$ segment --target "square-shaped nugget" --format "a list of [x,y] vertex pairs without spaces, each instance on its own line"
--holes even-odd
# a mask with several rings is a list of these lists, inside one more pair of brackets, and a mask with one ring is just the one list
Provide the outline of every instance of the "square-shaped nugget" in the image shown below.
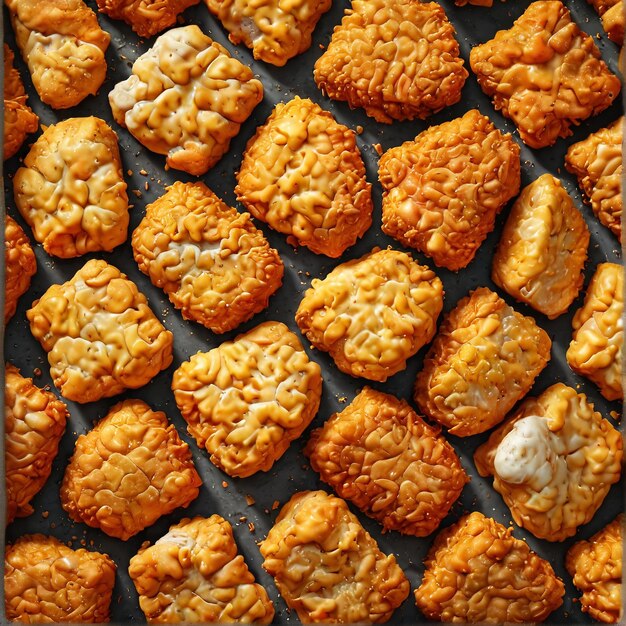
[[619,46],[623,46],[625,17],[624,14],[624,5],[622,0],[588,0],[601,17],[603,27],[609,38]]
[[498,31],[493,39],[472,49],[470,56],[470,64],[483,91],[493,99],[494,106],[515,123],[524,142],[532,148],[551,146],[559,137],[568,137],[572,132],[570,127],[606,109],[618,95],[621,87],[620,79],[611,72],[601,58],[600,53],[591,36],[583,32],[572,20],[569,11],[560,0],[542,0],[531,3],[510,29]]
[[7,214],[5,218],[5,293],[4,314],[5,324],[15,313],[19,298],[29,289],[32,276],[37,272],[37,264],[35,255],[28,238],[19,224]]

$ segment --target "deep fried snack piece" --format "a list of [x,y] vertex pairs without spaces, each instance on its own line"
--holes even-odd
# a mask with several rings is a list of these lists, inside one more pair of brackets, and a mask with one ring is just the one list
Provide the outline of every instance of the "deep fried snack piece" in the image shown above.
[[414,397],[419,408],[427,416],[445,426],[452,435],[468,436],[483,432],[501,421],[514,404],[528,392],[537,376],[544,368],[550,357],[551,342],[547,333],[537,325],[531,317],[524,316],[507,305],[497,294],[486,288],[478,288],[460,301],[445,318],[424,360],[424,367],[417,375]]
[[496,284],[517,300],[529,305],[553,320],[566,311],[577,296],[584,279],[583,272],[590,235],[585,221],[559,180],[549,174],[543,174],[524,189],[514,204],[509,214],[493,259],[491,277]]
[[351,9],[347,9],[340,25],[335,27],[330,44],[314,65],[314,79],[320,89],[332,99],[346,101],[352,107],[363,107],[368,115],[383,123],[390,123],[394,120],[423,119],[436,112],[459,101],[468,72],[464,67],[454,29],[441,6],[435,2],[423,3],[414,0],[353,0]]
[[43,102],[56,109],[65,109],[76,105],[89,95],[96,93],[104,81],[107,69],[105,56],[110,40],[110,35],[100,28],[95,13],[81,0],[5,0],[10,16],[18,46],[31,74],[33,84]]
[[426,569],[420,587],[415,590],[416,605],[428,619],[444,622],[529,623],[541,622],[562,604],[564,584],[556,575],[550,563],[532,552],[526,542],[512,537],[512,527],[507,528],[479,512],[473,512],[440,533],[433,543],[425,560]]
[[379,521],[385,529],[416,536],[426,536],[436,529],[460,494],[468,478],[454,449],[441,435],[414,412],[408,403],[393,396],[365,387],[343,411],[335,414],[319,429],[314,430],[304,452],[310,458],[311,466],[343,498],[351,501],[367,515]]
[[476,450],[474,458],[480,476],[494,476],[493,485],[509,507],[516,523],[532,532],[535,536],[552,541],[561,541],[575,534],[578,526],[588,523],[602,503],[612,484],[619,480],[622,455],[622,440],[619,432],[597,412],[584,395],[561,383],[556,383],[535,398],[527,398],[505,423],[493,432],[487,441]]
[[619,46],[623,46],[624,34],[624,6],[622,0],[588,0],[600,16],[603,27],[610,39]]
[[51,376],[65,398],[84,403],[115,395],[128,388],[138,388],[147,383],[172,361],[172,333],[164,328],[149,307],[146,298],[134,283],[116,268],[102,260],[88,261],[67,283],[52,285],[27,313],[32,334],[47,352]]
[[184,318],[194,320],[219,334],[233,329],[267,307],[270,296],[281,286],[284,268],[278,252],[270,247],[262,231],[256,228],[249,214],[241,213],[225,204],[203,182],[189,183],[175,182],[165,194],[147,207],[145,216],[132,235],[133,253],[141,271],[148,275],[152,283],[164,290],[175,307],[180,309]]
[[295,494],[282,509],[267,537],[259,546],[264,559],[263,568],[275,578],[276,586],[290,609],[295,609],[302,623],[382,623],[388,621],[397,607],[405,600],[409,592],[409,583],[393,555],[386,555],[381,552],[374,538],[369,535],[342,499],[327,494],[323,491],[303,491]]
[[496,216],[508,201],[518,193],[520,185],[520,151],[510,134],[504,135],[484,116],[475,108],[460,118],[429,128],[415,138],[387,151],[379,161],[379,179],[383,187],[382,230],[406,246],[415,248],[432,258],[436,265],[453,270],[461,269],[471,262],[478,248],[494,227]]
[[600,53],[591,36],[581,31],[571,19],[569,10],[558,0],[541,0],[532,3],[510,29],[498,31],[493,39],[472,49],[470,55],[470,64],[483,91],[492,98],[495,108],[514,121],[524,142],[532,148],[551,146],[559,137],[572,135],[571,127],[606,109],[618,95],[621,87],[620,79],[611,72],[601,58]]
[[31,279],[37,270],[36,258],[27,236],[19,224],[7,214],[5,218],[5,296],[4,313],[5,325],[15,313],[19,299],[30,287]]
[[67,466],[61,488],[61,504],[72,519],[100,529],[108,535],[125,540],[139,532],[178,507],[186,507],[197,497],[202,481],[194,466],[188,445],[180,439],[175,427],[169,423],[165,413],[153,410],[142,400],[130,399],[115,404],[90,432],[78,437],[73,455]]
[[354,131],[336,122],[333,116],[308,99],[296,98],[286,104],[278,104],[266,122],[248,142],[237,177],[238,183],[235,189],[238,199],[255,217],[264,221],[277,231],[289,235],[291,240],[307,247],[314,252],[332,257],[339,257],[364,234],[371,224],[372,203],[371,196],[371,185],[367,182],[365,168],[356,141]]
[[70,258],[95,251],[110,251],[126,240],[129,220],[128,201],[116,133],[101,119],[94,117],[71,118],[49,126],[33,145],[13,179],[15,202],[21,214],[32,229],[35,237],[49,254],[62,258]]
[[588,287],[583,305],[575,314],[572,323],[574,332],[566,356],[569,366],[579,374],[585,376],[598,385],[603,396],[609,400],[619,400],[623,398],[622,379],[622,355],[624,340],[623,318],[624,302],[623,276],[624,272],[623,266],[613,263],[602,263],[597,266],[596,271]]
[[216,164],[227,151],[231,140],[239,131],[240,127],[263,97],[263,85],[254,76],[252,70],[231,56],[226,49],[206,35],[195,24],[170,30],[158,37],[151,49],[134,61],[131,76],[116,85],[109,95],[109,100],[115,120],[149,150],[166,156],[166,166],[200,176]]
[[390,376],[405,368],[407,360],[434,337],[436,329],[436,321],[443,306],[443,287],[441,281],[430,268],[418,264],[406,253],[390,249],[374,250],[363,257],[340,264],[323,279],[314,279],[305,294],[296,312],[296,321],[301,330],[316,348],[329,352],[340,370],[350,375],[383,382]]
[[184,519],[169,528],[169,532],[151,545],[147,541],[142,545],[138,553],[130,559],[129,573],[139,595],[140,606],[149,623],[225,623],[270,624],[274,615],[274,607],[264,588],[256,583],[243,558],[238,552],[230,524],[217,514],[207,518]]
[[188,430],[202,448],[207,450],[213,463],[231,476],[246,477],[260,471],[267,471],[285,452],[293,440],[300,436],[316,414],[319,407],[322,385],[321,368],[309,359],[297,336],[280,322],[266,322],[208,352],[195,354],[174,372],[172,387],[177,405],[188,426]]

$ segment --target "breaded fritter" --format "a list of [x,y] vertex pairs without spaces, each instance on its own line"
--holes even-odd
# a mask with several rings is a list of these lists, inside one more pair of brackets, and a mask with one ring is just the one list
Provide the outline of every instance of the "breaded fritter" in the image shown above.
[[35,255],[28,238],[19,224],[6,213],[5,218],[5,292],[4,315],[5,325],[15,314],[19,298],[29,289],[32,276],[37,272],[37,264]]

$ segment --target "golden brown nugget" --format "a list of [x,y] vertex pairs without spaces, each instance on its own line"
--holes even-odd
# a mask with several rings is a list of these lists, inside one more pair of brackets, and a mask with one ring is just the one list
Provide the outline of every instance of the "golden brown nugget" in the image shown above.
[[246,477],[260,471],[268,471],[287,449],[292,441],[300,436],[316,414],[319,407],[322,385],[321,368],[315,363],[310,361],[297,336],[280,322],[266,322],[208,352],[195,354],[174,372],[172,387],[177,406],[188,425],[188,431],[196,440],[199,446],[206,449],[215,465],[231,476]]
[[262,231],[256,228],[248,213],[241,213],[225,204],[205,184],[175,182],[165,194],[147,207],[145,216],[132,235],[133,253],[141,271],[150,277],[151,282],[165,291],[173,305],[181,311],[184,318],[193,320],[219,334],[233,329],[267,307],[270,296],[281,286],[284,268],[278,252],[269,245]]
[[65,109],[76,105],[89,95],[96,94],[105,79],[107,69],[105,56],[110,40],[110,35],[100,28],[95,13],[81,0],[5,0],[19,49],[28,66],[34,86],[43,102],[56,109]]
[[420,587],[415,590],[416,605],[428,619],[444,622],[491,623],[534,623],[543,621],[562,604],[564,584],[556,575],[550,563],[532,552],[526,542],[512,537],[512,527],[507,528],[479,512],[474,512],[463,517],[455,524],[439,533],[430,549],[425,562],[426,569]]
[[260,545],[264,569],[273,576],[277,587],[289,608],[295,610],[302,623],[383,623],[390,620],[395,610],[409,596],[409,583],[394,556],[382,554],[375,540],[364,529],[342,499],[327,494],[323,491],[303,491],[295,494],[282,509],[267,537]]
[[74,401],[84,403],[115,395],[126,389],[142,387],[172,362],[172,333],[165,329],[149,307],[146,299],[137,286],[115,267],[102,260],[89,260],[68,282],[52,285],[27,311],[31,332],[48,354],[51,377],[63,396]]
[[264,588],[256,583],[243,558],[238,552],[230,524],[217,514],[207,518],[184,519],[169,528],[169,532],[151,545],[146,541],[130,562],[129,573],[139,595],[140,606],[149,623],[225,623],[270,624],[274,615],[274,607]]
[[5,218],[5,292],[4,315],[5,325],[15,314],[19,298],[29,289],[32,276],[37,272],[37,264],[35,255],[28,238],[19,224],[7,214]]
[[230,141],[239,131],[240,127],[263,97],[263,85],[254,76],[252,70],[231,56],[225,48],[207,36],[195,24],[172,29],[157,38],[153,46],[133,63],[131,77],[117,84],[109,94],[109,101],[115,120],[149,150],[166,156],[166,166],[200,176],[216,164],[229,149]]
[[587,0],[600,15],[603,27],[609,38],[619,46],[622,46],[624,38],[624,6],[622,0]]
[[578,527],[589,522],[602,503],[612,484],[619,480],[623,452],[621,434],[598,413],[584,395],[559,382],[548,388],[539,397],[526,399],[507,421],[492,433],[487,441],[476,450],[474,458],[480,476],[494,476],[493,488],[501,494],[516,523],[540,538],[552,541],[561,541],[574,535]]
[[314,79],[320,89],[332,99],[346,101],[351,108],[362,107],[368,115],[383,123],[390,123],[394,120],[423,119],[436,112],[459,101],[468,72],[464,67],[454,29],[441,6],[435,2],[424,3],[414,0],[353,0],[351,9],[347,9],[340,25],[335,27],[330,44],[314,65]]
[[289,235],[289,241],[308,247],[312,252],[338,258],[365,233],[371,224],[372,203],[371,186],[366,179],[365,168],[356,141],[354,131],[336,122],[333,116],[308,99],[295,98],[286,104],[278,104],[266,122],[248,142],[237,177],[238,183],[235,189],[238,199],[257,218],[267,223],[278,232]]
[[410,141],[386,151],[379,161],[379,179],[383,187],[382,230],[406,246],[415,248],[432,258],[436,265],[453,270],[461,269],[470,263],[481,244],[494,227],[496,216],[508,201],[518,193],[520,184],[520,151],[510,134],[504,135],[484,116],[474,108],[460,118],[429,128]]
[[123,174],[117,135],[103,120],[95,117],[71,118],[49,126],[33,145],[13,179],[15,201],[18,209],[33,231],[35,237],[49,254],[62,258],[70,258],[95,251],[110,251],[126,240],[129,220],[127,187]]
[[568,572],[573,578],[574,585],[583,593],[580,599],[581,610],[589,614],[593,619],[606,623],[618,623],[623,613],[622,604],[622,576],[624,515],[622,514],[589,539],[577,542],[567,551],[565,565]]
[[495,283],[518,301],[526,303],[552,320],[566,311],[577,296],[584,279],[583,272],[590,235],[585,221],[559,180],[549,174],[544,174],[524,188],[512,207],[493,258],[491,276]]
[[423,369],[417,375],[414,398],[419,408],[425,415],[446,427],[450,433],[462,437],[481,433],[499,423],[518,400],[528,392],[538,374],[543,370],[550,358],[551,342],[546,332],[538,326],[531,317],[523,316],[510,307],[495,293],[486,288],[479,288],[458,302],[456,306],[445,318],[434,341],[425,357]]
[[622,355],[624,340],[623,315],[624,305],[624,269],[622,265],[611,263],[603,263],[598,265],[587,290],[583,306],[576,313],[572,321],[573,337],[566,354],[567,362],[574,371],[588,378],[598,386],[603,396],[610,401],[623,399],[622,378]]
[[6,616],[8,620],[26,623],[66,622],[77,623],[101,623],[110,621],[110,606],[115,580],[116,566],[108,555],[84,549],[73,550],[53,537],[35,534],[22,537],[6,548],[4,582]]
[[571,19],[569,10],[558,0],[543,0],[532,3],[510,29],[498,31],[493,39],[472,49],[470,55],[470,64],[483,91],[492,98],[495,108],[511,119],[518,128],[521,139],[533,149],[552,145],[560,137],[572,135],[571,127],[606,109],[618,95],[621,87],[620,79],[611,72],[601,58],[600,53],[591,36],[581,31]]
[[88,433],[78,437],[73,455],[66,468],[60,492],[62,505],[72,519],[100,529],[108,535],[125,540],[152,524],[163,515],[169,514],[178,507],[186,507],[197,497],[202,480],[195,469],[188,445],[181,441],[175,428],[162,411],[153,411],[144,401],[132,399],[115,404],[104,418]]
[[319,429],[313,431],[305,450],[313,469],[343,498],[352,502],[367,515],[379,521],[386,530],[395,530],[408,535],[426,536],[435,530],[459,496],[464,486],[469,480],[454,449],[439,433],[416,414],[406,402],[366,386],[343,411],[335,414]]
[[441,281],[430,268],[418,264],[406,253],[390,249],[381,250],[375,249],[363,257],[340,264],[323,279],[314,279],[305,294],[296,312],[296,322],[303,333],[314,346],[329,353],[341,371],[354,376],[382,382],[406,367],[406,361],[434,337],[436,329],[436,321],[443,306],[443,287]]

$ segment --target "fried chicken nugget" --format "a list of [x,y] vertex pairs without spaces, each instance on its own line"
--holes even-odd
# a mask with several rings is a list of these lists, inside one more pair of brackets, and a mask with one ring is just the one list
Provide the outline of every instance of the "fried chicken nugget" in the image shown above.
[[621,87],[620,79],[611,72],[601,58],[600,53],[591,36],[581,31],[571,19],[570,13],[560,0],[542,0],[532,3],[510,29],[498,31],[493,39],[472,49],[470,55],[470,64],[483,91],[492,98],[495,108],[511,119],[518,128],[521,139],[533,149],[552,145],[560,137],[572,135],[571,127],[606,109],[618,95]]
[[54,284],[27,311],[31,332],[47,352],[51,375],[55,384],[65,398],[84,403],[115,395],[126,389],[142,387],[172,362],[172,333],[164,328],[149,307],[146,298],[136,285],[115,267],[102,260],[91,259],[65,284]]
[[230,524],[217,514],[207,518],[184,519],[169,528],[169,532],[151,545],[147,541],[142,545],[138,553],[130,559],[129,573],[139,595],[140,606],[149,623],[228,623],[271,624],[274,614],[274,607],[264,588],[256,583],[243,558],[238,552]]
[[109,94],[109,101],[115,120],[149,150],[166,156],[166,166],[199,176],[215,165],[229,149],[230,141],[239,131],[240,127],[263,97],[263,85],[254,76],[253,71],[231,56],[225,48],[207,36],[195,24],[169,30],[157,38],[152,48],[135,61],[129,78],[117,84]]
[[603,27],[610,39],[619,46],[623,46],[624,34],[624,6],[622,0],[588,0],[600,16]]
[[4,313],[5,325],[15,314],[19,298],[29,289],[32,276],[37,272],[37,264],[35,255],[28,238],[19,224],[7,214],[5,218],[5,294]]
[[416,605],[428,619],[444,622],[493,623],[534,623],[543,621],[562,604],[564,584],[556,575],[550,563],[533,552],[525,542],[512,536],[512,528],[507,528],[479,512],[473,512],[440,533],[436,538],[425,560],[426,569],[420,587],[415,590]]
[[484,432],[501,421],[514,404],[528,392],[538,374],[543,370],[550,358],[551,342],[547,333],[537,325],[531,317],[523,316],[507,305],[498,295],[487,288],[478,288],[460,301],[445,318],[424,360],[424,366],[417,376],[413,397],[421,411],[427,416],[445,426],[451,434],[463,437]]
[[598,413],[584,395],[560,382],[548,388],[539,397],[526,399],[507,421],[492,433],[487,441],[476,450],[474,460],[480,476],[494,476],[493,486],[502,496],[517,524],[525,528],[538,537],[552,541],[561,541],[575,534],[578,526],[588,523],[602,503],[612,484],[619,480],[623,452],[621,434]]
[[307,247],[314,252],[336,258],[363,236],[371,224],[372,203],[371,196],[371,185],[367,182],[364,164],[356,142],[354,131],[336,122],[333,116],[308,99],[296,97],[287,104],[278,104],[266,122],[248,142],[237,177],[238,183],[235,189],[238,199],[257,218],[267,223],[277,231],[289,235],[290,240]]
[[469,264],[481,244],[494,227],[496,216],[508,201],[518,193],[520,185],[520,151],[510,134],[504,135],[484,116],[474,108],[460,118],[429,128],[415,138],[387,151],[379,161],[379,179],[383,187],[382,230],[406,246],[415,248],[432,258],[437,266],[458,270]]
[[386,555],[381,552],[374,538],[369,535],[342,499],[327,494],[323,491],[303,491],[295,494],[282,509],[267,537],[259,546],[264,559],[263,568],[275,578],[276,585],[289,608],[295,610],[302,623],[382,623],[391,619],[393,613],[408,596],[409,583],[393,555]]
[[73,550],[53,537],[35,534],[22,537],[6,548],[4,582],[6,616],[8,620],[26,623],[62,622],[67,623],[101,623],[110,621],[110,606],[115,580],[116,566],[108,555],[83,549]]
[[347,9],[340,25],[336,26],[330,43],[314,67],[314,79],[319,88],[332,99],[346,101],[351,108],[362,107],[368,115],[383,123],[390,123],[394,120],[423,119],[436,112],[459,101],[468,72],[464,67],[454,29],[441,6],[435,2],[424,3],[414,0],[353,0],[351,9]]
[[367,515],[379,521],[386,530],[395,530],[408,535],[425,536],[434,531],[446,515],[469,479],[451,445],[432,427],[416,414],[406,402],[366,386],[343,411],[335,414],[319,429],[314,430],[305,450],[313,469],[320,473],[322,480],[331,486],[339,496],[352,502]]

